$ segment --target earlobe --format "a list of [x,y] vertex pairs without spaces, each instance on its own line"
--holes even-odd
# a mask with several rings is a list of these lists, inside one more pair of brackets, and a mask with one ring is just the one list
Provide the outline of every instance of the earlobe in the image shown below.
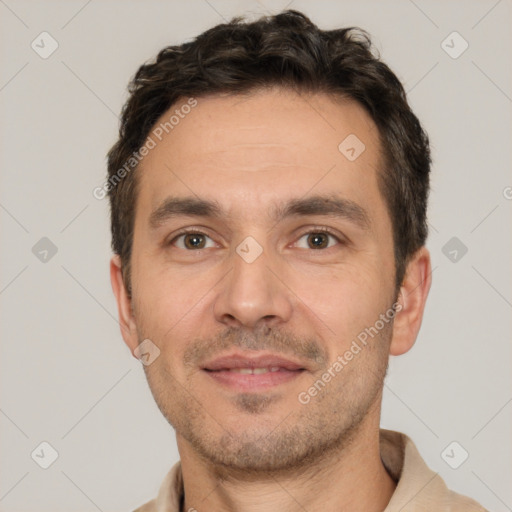
[[116,254],[111,258],[110,265],[110,275],[112,288],[116,299],[118,309],[119,321],[122,336],[125,342],[130,349],[132,353],[138,345],[137,332],[135,321],[133,316],[131,300],[128,296],[124,282],[122,272],[122,266],[120,256]]
[[390,346],[390,355],[400,355],[411,349],[415,342],[421,325],[424,310],[431,283],[431,264],[429,251],[425,247],[421,247],[411,258],[407,266],[405,274],[397,301],[400,304],[399,309],[394,319],[393,336]]

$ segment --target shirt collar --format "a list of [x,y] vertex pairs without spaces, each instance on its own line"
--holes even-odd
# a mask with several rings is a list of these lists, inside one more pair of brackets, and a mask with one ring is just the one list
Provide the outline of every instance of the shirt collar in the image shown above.
[[[428,467],[422,458],[413,442],[409,437],[402,433],[390,430],[380,429],[380,441],[381,459],[387,471],[397,484],[394,494],[383,512],[395,512],[408,506],[407,510],[430,512],[432,510],[449,510],[453,512],[469,510],[486,512],[484,508],[471,499],[448,490],[442,478]],[[160,488],[157,498],[133,512],[180,512],[184,494],[183,481],[180,462],[178,461],[167,474]]]

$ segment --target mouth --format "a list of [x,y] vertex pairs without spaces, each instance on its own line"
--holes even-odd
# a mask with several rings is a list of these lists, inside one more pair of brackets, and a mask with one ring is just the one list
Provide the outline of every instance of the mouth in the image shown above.
[[277,355],[269,354],[254,356],[250,356],[245,353],[221,357],[206,363],[202,368],[206,375],[222,386],[238,391],[262,391],[294,380],[308,370],[300,363]]

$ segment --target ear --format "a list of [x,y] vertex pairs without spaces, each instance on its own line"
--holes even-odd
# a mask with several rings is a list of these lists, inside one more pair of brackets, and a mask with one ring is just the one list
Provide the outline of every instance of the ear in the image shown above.
[[135,320],[133,316],[131,300],[128,296],[123,279],[122,272],[122,268],[120,256],[116,254],[111,258],[110,265],[110,275],[112,288],[117,301],[120,329],[121,327],[121,333],[126,344],[130,349],[135,358],[136,357],[133,353],[138,344],[138,338]]
[[397,302],[400,304],[401,308],[397,313],[394,319],[393,336],[390,346],[390,355],[400,355],[411,349],[417,337],[421,324],[426,301],[431,285],[431,263],[429,251],[423,246],[413,255],[406,268],[405,276],[403,280]]

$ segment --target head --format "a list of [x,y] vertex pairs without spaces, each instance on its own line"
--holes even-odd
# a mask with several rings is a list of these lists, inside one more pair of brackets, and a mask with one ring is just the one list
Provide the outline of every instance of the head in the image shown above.
[[[163,48],[154,62],[141,66],[129,86],[130,96],[123,109],[119,139],[108,154],[113,257],[110,272],[124,339],[134,354],[141,340],[150,339],[161,355],[144,368],[156,402],[177,433],[178,440],[212,462],[246,470],[284,469],[325,454],[331,447],[350,443],[359,431],[378,427],[382,387],[389,355],[405,353],[416,340],[430,283],[430,261],[425,245],[430,159],[427,137],[409,106],[402,85],[389,68],[373,53],[369,36],[356,27],[323,32],[299,12],[290,11],[247,24],[240,19],[212,28],[187,44]],[[253,388],[233,386],[214,370],[216,357],[237,353],[249,356],[280,355],[298,368],[278,371],[287,376],[277,384]]]

